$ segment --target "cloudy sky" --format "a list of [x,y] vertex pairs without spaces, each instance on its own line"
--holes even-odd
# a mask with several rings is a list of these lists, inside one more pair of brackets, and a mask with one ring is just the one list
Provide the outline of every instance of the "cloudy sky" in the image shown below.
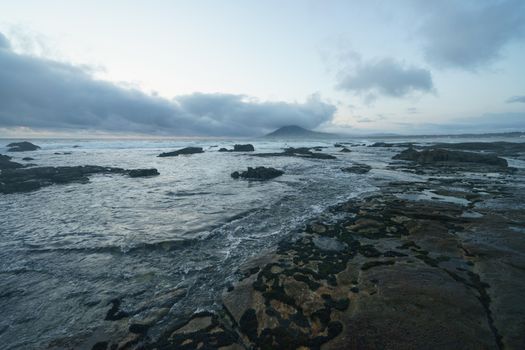
[[42,1],[0,1],[0,136],[46,133],[61,135],[95,132],[115,134],[141,134],[188,136],[257,136],[284,125],[295,124],[318,130],[346,133],[367,133],[390,132],[403,134],[514,131],[525,130],[525,0],[360,1],[266,0],[183,1],[159,0],[146,1]]

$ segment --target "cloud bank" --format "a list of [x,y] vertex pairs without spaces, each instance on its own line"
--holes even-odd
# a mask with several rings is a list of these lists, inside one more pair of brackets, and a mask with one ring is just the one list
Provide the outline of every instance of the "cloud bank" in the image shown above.
[[358,63],[355,68],[346,69],[340,76],[337,86],[338,89],[356,93],[374,94],[378,94],[391,97],[403,97],[412,93],[417,92],[427,93],[433,90],[433,83],[431,74],[428,70],[404,64],[388,58],[378,60]]
[[209,94],[197,93],[176,97],[172,100],[146,94],[139,90],[126,88],[106,81],[96,80],[91,74],[88,68],[28,55],[18,54],[10,49],[10,44],[6,37],[0,33],[0,127],[26,127],[38,129],[60,130],[77,129],[129,133],[141,133],[190,136],[196,135],[211,136],[248,136],[259,135],[285,125],[297,124],[307,128],[314,128],[332,119],[336,109],[333,105],[323,102],[319,95],[312,95],[304,103],[260,102],[243,95],[225,94]]
[[502,49],[509,43],[525,37],[525,1],[521,0],[486,1],[465,1],[445,0],[443,1],[426,1],[417,3],[421,10],[420,15],[424,16],[423,23],[420,29],[421,38],[423,42],[423,49],[426,60],[438,67],[447,68],[451,67],[474,70],[490,63],[500,57]]

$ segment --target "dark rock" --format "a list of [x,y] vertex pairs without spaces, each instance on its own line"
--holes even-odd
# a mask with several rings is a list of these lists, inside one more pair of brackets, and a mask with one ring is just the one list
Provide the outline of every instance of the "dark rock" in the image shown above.
[[75,145],[71,147],[75,148],[79,148],[82,146],[77,145]]
[[150,327],[150,325],[138,323],[133,323],[129,326],[129,330],[131,333],[140,334],[145,334]]
[[254,146],[250,144],[235,144],[234,147],[233,152],[251,152],[255,151]]
[[89,182],[89,176],[96,174],[128,174],[132,177],[147,176],[151,176],[159,173],[154,169],[143,169],[129,170],[118,168],[86,165],[86,166],[39,167],[31,168],[19,168],[3,169],[0,175],[0,193],[9,194],[7,193],[27,192],[39,189],[39,188],[56,184],[79,183],[85,183]]
[[343,148],[338,152],[348,153],[352,152],[351,150],[345,147]]
[[14,169],[23,167],[23,165],[16,162],[13,162],[11,161],[12,157],[0,154],[0,169]]
[[23,158],[22,159],[22,160],[27,161],[32,161],[35,159],[31,157],[25,157]]
[[199,153],[203,153],[204,152],[202,148],[203,147],[187,147],[175,151],[162,153],[157,156],[160,157],[166,157],[182,155],[187,155]]
[[40,149],[40,147],[29,142],[25,141],[21,142],[17,142],[8,144],[7,147],[9,147],[8,151],[13,152],[32,151],[34,151]]
[[525,142],[465,142],[461,143],[439,143],[427,148],[440,148],[456,150],[477,151],[488,151],[496,153],[499,155],[508,156],[513,156],[520,153],[525,153]]
[[257,168],[248,167],[247,171],[240,172],[236,171],[231,174],[231,177],[236,179],[238,178],[242,178],[256,180],[266,180],[281,176],[285,172],[269,167],[255,167]]
[[264,153],[254,154],[254,156],[262,157],[287,156],[292,156],[305,158],[318,159],[338,159],[335,156],[327,154],[312,152],[311,149],[313,148],[305,147],[301,147],[297,148],[289,147],[290,148],[285,148],[283,152],[275,153]]
[[221,148],[220,147],[219,152],[251,152],[255,151],[254,146],[250,144],[235,144],[233,149],[231,150],[229,150],[225,148]]
[[370,171],[372,167],[366,164],[356,163],[349,167],[340,168],[344,172],[359,174],[364,174]]
[[136,169],[130,170],[128,174],[129,176],[134,178],[136,177],[140,177],[155,176],[160,175],[160,174],[157,169],[153,168],[149,169]]
[[335,143],[334,146],[336,148],[341,148],[346,147],[341,143]]
[[484,154],[469,152],[445,150],[446,149],[426,149],[419,152],[411,148],[405,150],[392,158],[398,160],[407,160],[414,161],[421,164],[458,163],[475,163],[499,167],[506,168],[508,165],[506,160],[493,154]]
[[411,143],[389,143],[381,142],[377,142],[373,144],[368,146],[369,147],[389,147],[387,148],[394,147],[411,147],[414,145]]
[[113,321],[122,319],[123,318],[129,317],[129,315],[127,312],[120,310],[121,300],[116,298],[117,299],[113,299],[107,304],[111,304],[113,306],[108,311],[106,315],[105,320]]

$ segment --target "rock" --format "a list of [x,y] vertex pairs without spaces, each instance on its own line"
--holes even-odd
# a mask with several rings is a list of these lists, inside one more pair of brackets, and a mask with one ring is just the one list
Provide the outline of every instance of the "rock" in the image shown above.
[[10,152],[15,152],[30,151],[34,151],[40,149],[40,147],[29,142],[25,141],[21,142],[19,142],[11,143],[7,145],[7,147],[11,148],[7,150]]
[[240,178],[255,180],[266,180],[281,176],[285,172],[269,167],[255,167],[257,168],[248,167],[247,171],[240,172],[236,171],[231,174],[231,177],[235,179]]
[[474,163],[506,168],[508,165],[506,160],[497,156],[494,154],[485,154],[469,152],[447,150],[443,149],[426,149],[419,152],[411,148],[405,150],[392,158],[398,160],[407,160],[414,161],[421,164],[457,163]]
[[525,153],[525,142],[464,142],[460,143],[439,143],[427,148],[440,148],[457,150],[478,151],[490,151],[495,153],[499,155],[508,156],[513,156],[520,153]]
[[153,168],[149,169],[138,169],[130,170],[128,174],[129,176],[134,178],[136,177],[140,177],[155,176],[160,175],[160,174],[157,169]]
[[341,143],[335,143],[334,146],[336,148],[344,148],[345,146]]
[[220,147],[219,152],[251,152],[255,151],[254,146],[251,144],[235,144],[233,149],[231,150],[229,150],[225,148],[221,148]]
[[250,144],[235,144],[234,147],[233,152],[251,152],[255,151],[254,146]]
[[5,169],[14,169],[23,167],[23,165],[16,162],[13,162],[11,161],[12,157],[0,154],[0,170]]
[[0,193],[9,194],[7,193],[27,192],[55,184],[80,183],[85,183],[89,182],[89,176],[96,174],[127,174],[132,177],[146,176],[150,176],[158,174],[157,169],[144,169],[128,170],[119,168],[96,166],[86,165],[88,166],[72,166],[50,167],[20,168],[3,169],[0,175]]
[[368,146],[369,147],[411,147],[414,145],[411,143],[389,143],[381,142],[377,142],[373,144]]
[[352,151],[351,150],[345,147],[343,148],[338,152],[348,153]]
[[32,161],[35,159],[31,157],[25,157],[23,158],[22,159],[22,160],[27,161]]
[[370,171],[372,167],[366,164],[356,163],[349,167],[340,168],[344,172],[359,174],[364,174]]
[[162,153],[157,156],[160,157],[166,157],[183,155],[187,155],[199,153],[204,153],[203,148],[201,147],[187,147],[175,151]]
[[285,156],[292,156],[304,158],[319,159],[338,159],[335,156],[327,154],[312,152],[311,148],[305,147],[295,148],[291,147],[286,149],[282,152],[278,153],[264,153],[254,154],[254,156],[262,157]]

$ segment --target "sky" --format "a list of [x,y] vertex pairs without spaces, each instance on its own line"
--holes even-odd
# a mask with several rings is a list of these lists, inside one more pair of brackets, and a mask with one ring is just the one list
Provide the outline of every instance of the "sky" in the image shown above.
[[267,0],[117,1],[0,0],[0,136],[103,134],[143,134],[165,136],[259,136],[285,125],[296,125],[321,131],[352,134],[380,133],[425,134],[525,131],[525,0],[360,1]]

